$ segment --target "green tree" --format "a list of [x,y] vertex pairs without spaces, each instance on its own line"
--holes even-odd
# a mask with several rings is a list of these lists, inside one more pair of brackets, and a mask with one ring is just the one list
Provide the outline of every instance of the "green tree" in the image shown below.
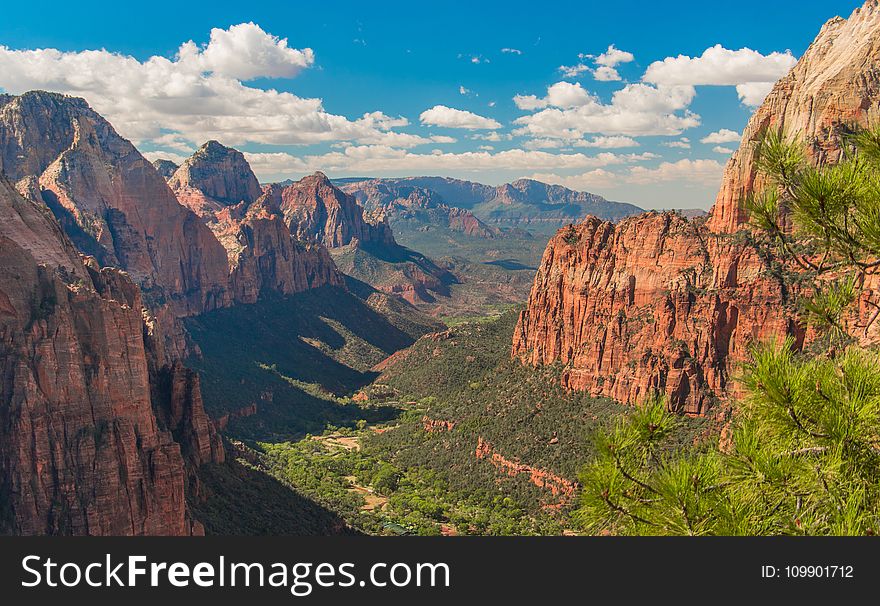
[[[723,450],[707,446],[680,451],[671,439],[680,420],[670,413],[662,399],[654,397],[595,437],[596,457],[581,473],[583,488],[575,519],[586,531],[625,534],[876,534],[880,528],[880,357],[873,347],[860,346],[880,311],[872,291],[864,286],[880,268],[880,128],[851,134],[845,141],[843,158],[838,164],[819,167],[810,166],[801,145],[771,131],[758,144],[757,159],[769,185],[744,201],[760,244],[769,247],[784,278],[800,292],[799,318],[822,334],[824,346],[798,352],[792,339],[755,345],[741,375],[745,396],[736,406],[732,438]],[[858,299],[876,311],[865,319],[854,307]]]

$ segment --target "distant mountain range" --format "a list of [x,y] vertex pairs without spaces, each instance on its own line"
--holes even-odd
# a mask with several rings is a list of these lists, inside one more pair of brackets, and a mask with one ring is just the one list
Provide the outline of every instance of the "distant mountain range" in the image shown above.
[[336,184],[359,199],[367,210],[377,206],[387,206],[391,200],[410,198],[414,195],[432,200],[432,204],[467,210],[482,223],[500,227],[523,227],[533,229],[556,229],[560,226],[583,220],[588,215],[614,221],[643,212],[641,208],[631,204],[611,201],[593,193],[576,191],[557,185],[552,185],[529,179],[521,179],[497,186],[446,177],[407,177],[378,179],[354,178],[336,180]]

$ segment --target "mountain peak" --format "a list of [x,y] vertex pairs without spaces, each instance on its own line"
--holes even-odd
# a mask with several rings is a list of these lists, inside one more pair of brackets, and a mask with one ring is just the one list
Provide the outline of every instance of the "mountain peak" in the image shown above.
[[238,150],[223,145],[215,140],[209,140],[181,165],[168,182],[175,191],[189,187],[200,191],[206,196],[224,205],[232,205],[241,202],[252,203],[263,193],[258,181],[244,155]]

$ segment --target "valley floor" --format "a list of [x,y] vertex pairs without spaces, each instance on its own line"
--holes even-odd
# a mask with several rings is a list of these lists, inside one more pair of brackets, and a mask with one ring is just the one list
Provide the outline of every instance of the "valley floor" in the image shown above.
[[[265,341],[260,330],[222,318],[228,332],[242,341],[233,360],[204,337],[217,331],[192,331],[204,354],[200,363],[205,382],[206,400],[232,402],[237,392],[236,408],[249,397],[257,398],[256,411],[230,415],[225,433],[240,473],[254,474],[274,488],[253,500],[264,514],[265,532],[289,534],[276,526],[277,513],[291,497],[277,490],[280,485],[299,500],[311,533],[346,532],[435,535],[478,534],[501,535],[570,533],[575,529],[569,517],[579,492],[578,472],[591,456],[589,437],[593,430],[616,419],[627,408],[608,400],[564,390],[558,382],[560,368],[529,369],[509,357],[509,345],[519,309],[514,309],[431,333],[387,358],[379,347],[373,350],[358,342],[378,339],[378,333],[351,334],[332,319],[333,309],[309,310],[308,299],[286,303],[301,325],[290,330],[311,326],[310,337],[288,346]],[[227,476],[207,481],[214,494],[200,508],[201,512],[224,511],[236,493],[235,482]],[[227,517],[209,515],[205,525],[210,533],[258,533],[251,514],[241,516],[248,525],[236,529]],[[679,439],[688,445],[711,431],[706,419],[688,419]],[[325,374],[326,362],[311,369],[303,347],[331,359],[347,359],[356,369],[340,363],[336,373]],[[362,353],[355,363],[354,349]],[[386,349],[398,350],[386,341]]]

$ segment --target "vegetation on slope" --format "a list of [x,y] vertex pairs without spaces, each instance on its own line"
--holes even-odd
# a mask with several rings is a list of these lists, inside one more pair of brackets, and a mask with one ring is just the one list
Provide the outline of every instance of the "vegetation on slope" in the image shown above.
[[[532,369],[510,359],[509,345],[517,314],[515,309],[492,321],[469,323],[420,339],[414,346],[392,358],[383,374],[364,391],[372,402],[405,410],[399,417],[382,424],[361,423],[353,429],[331,427],[319,435],[302,440],[255,444],[267,470],[365,532],[387,534],[559,534],[570,526],[568,515],[574,494],[553,490],[574,484],[578,469],[589,459],[586,437],[627,409],[613,402],[562,389],[559,380],[560,368]],[[688,444],[706,435],[708,424],[702,419],[687,419],[677,437]],[[491,450],[477,457],[479,444],[488,444]]]

